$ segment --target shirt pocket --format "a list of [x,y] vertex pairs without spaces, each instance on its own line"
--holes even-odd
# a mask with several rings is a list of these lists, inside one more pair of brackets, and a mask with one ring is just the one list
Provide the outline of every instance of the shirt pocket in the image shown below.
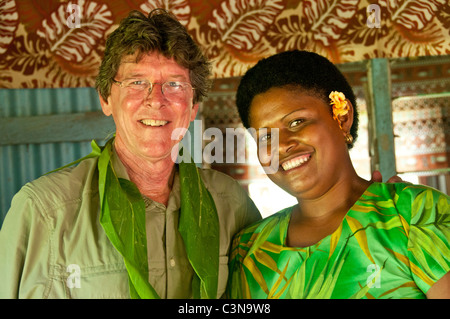
[[88,299],[125,299],[130,298],[128,279],[128,274],[123,263],[109,264],[97,266],[80,266],[76,264],[71,264],[66,267],[57,267],[51,288],[49,292],[48,298]]

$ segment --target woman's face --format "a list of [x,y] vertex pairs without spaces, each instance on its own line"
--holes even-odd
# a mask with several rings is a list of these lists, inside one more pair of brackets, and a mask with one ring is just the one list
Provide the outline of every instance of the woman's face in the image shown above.
[[[310,199],[318,198],[339,182],[342,177],[342,171],[350,161],[347,146],[345,142],[345,133],[340,129],[338,124],[332,117],[330,106],[317,97],[299,89],[273,88],[268,91],[258,95],[253,99],[250,110],[250,126],[256,130],[256,134],[258,149],[265,147],[270,150],[270,144],[276,143],[276,135],[264,134],[264,131],[276,133],[272,129],[278,129],[278,153],[275,149],[268,155],[271,159],[279,162],[279,166],[275,173],[267,175],[273,182],[292,195],[298,198]],[[343,127],[350,127],[348,123],[344,123]],[[260,159],[262,165],[268,166]]]

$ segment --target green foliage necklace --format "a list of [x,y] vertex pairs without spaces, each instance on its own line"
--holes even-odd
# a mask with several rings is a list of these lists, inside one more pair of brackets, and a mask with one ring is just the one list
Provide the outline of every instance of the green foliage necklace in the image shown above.
[[[95,141],[91,141],[92,153],[81,159],[64,167],[70,166],[88,158],[98,157],[100,208],[101,206],[100,222],[108,238],[119,253],[123,256],[129,279],[130,294],[132,298],[145,298],[154,299],[160,297],[148,281],[148,265],[145,222],[145,203],[137,187],[129,180],[118,178],[111,162],[113,138],[101,149]],[[196,165],[191,160],[190,164],[183,162],[179,164],[179,169],[181,192],[181,203],[179,226],[179,230],[184,242],[188,258],[195,272],[192,284],[193,298],[217,298],[219,257],[219,223],[216,209],[213,199],[201,180]]]

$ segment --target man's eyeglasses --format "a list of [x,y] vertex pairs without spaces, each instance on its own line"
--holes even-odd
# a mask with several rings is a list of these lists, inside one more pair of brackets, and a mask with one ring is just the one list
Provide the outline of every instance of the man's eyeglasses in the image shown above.
[[112,78],[112,82],[127,90],[129,94],[136,95],[147,94],[151,93],[155,84],[161,85],[161,92],[169,101],[174,102],[184,102],[188,99],[193,97],[191,95],[193,90],[191,83],[186,82],[172,81],[168,81],[164,83],[153,83],[145,79],[127,79],[123,81],[118,81]]

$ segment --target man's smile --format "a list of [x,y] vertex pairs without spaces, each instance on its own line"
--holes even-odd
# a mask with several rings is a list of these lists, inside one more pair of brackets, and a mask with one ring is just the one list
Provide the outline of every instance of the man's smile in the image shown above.
[[147,126],[156,127],[158,127],[166,125],[168,122],[169,121],[161,120],[147,119],[143,119],[139,121],[139,122]]

